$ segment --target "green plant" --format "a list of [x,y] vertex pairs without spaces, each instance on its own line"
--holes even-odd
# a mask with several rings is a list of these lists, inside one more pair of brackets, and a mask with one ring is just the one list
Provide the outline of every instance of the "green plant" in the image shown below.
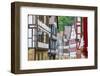
[[58,16],[58,28],[59,26],[58,31],[63,31],[64,30],[64,26],[72,26],[73,22],[74,24],[74,18],[76,17],[64,16]]

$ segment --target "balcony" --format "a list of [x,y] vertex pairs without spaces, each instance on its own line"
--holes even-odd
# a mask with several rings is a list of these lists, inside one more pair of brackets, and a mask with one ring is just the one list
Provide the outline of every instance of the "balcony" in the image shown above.
[[38,25],[45,31],[46,29],[46,32],[51,32],[50,28],[45,24],[41,21],[39,19],[38,21]]
[[38,42],[38,47],[41,48],[49,49],[49,44],[40,42]]

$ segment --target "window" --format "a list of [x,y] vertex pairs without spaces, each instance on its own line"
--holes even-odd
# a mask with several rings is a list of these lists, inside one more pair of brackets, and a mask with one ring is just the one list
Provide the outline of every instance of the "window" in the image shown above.
[[49,16],[46,16],[46,24],[49,28]]
[[81,33],[81,27],[79,25],[77,28],[77,33]]
[[39,42],[48,43],[49,38],[48,34],[39,28],[38,29],[38,40]]
[[50,49],[56,50],[56,41],[54,40],[50,40]]
[[36,16],[33,16],[33,20],[32,18],[33,24],[36,24]]
[[51,26],[50,24],[51,28],[51,33],[55,35],[56,35],[57,31],[57,29],[53,23]]
[[29,39],[28,37],[28,47],[32,47],[32,39]]
[[44,24],[46,24],[46,16],[44,16]]
[[31,38],[32,36],[32,29],[28,29],[28,37]]
[[36,16],[32,15],[28,15],[28,24],[36,24]]
[[28,15],[28,24],[32,24],[32,15]]
[[36,16],[32,15],[28,15],[28,47],[31,48],[36,47],[37,35],[37,31],[35,27],[33,26],[36,26]]
[[[49,39],[49,35],[46,30],[47,29],[43,29],[45,28],[39,26],[37,22],[38,20],[38,19],[44,23],[47,24],[46,20],[49,18],[46,16],[40,16],[30,15],[29,13],[28,18],[28,47],[31,48],[37,47],[37,42],[48,43]],[[36,25],[36,23],[37,23],[37,24]]]
[[41,42],[42,42],[42,33],[43,33],[41,29],[38,29],[38,41]]
[[29,29],[28,36],[28,47],[36,47],[37,37],[36,35],[31,35],[33,34],[33,30],[35,29]]
[[32,29],[28,29],[28,47],[32,47]]
[[39,16],[39,20],[43,22],[44,24],[44,16]]

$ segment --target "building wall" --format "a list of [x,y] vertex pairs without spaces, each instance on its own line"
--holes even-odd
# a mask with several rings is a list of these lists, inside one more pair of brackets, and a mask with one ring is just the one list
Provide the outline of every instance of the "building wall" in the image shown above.
[[36,50],[36,60],[48,60],[48,50]]
[[35,60],[35,49],[29,49],[28,52],[28,60]]
[[28,52],[28,60],[48,60],[48,50],[39,50],[33,49],[29,49]]
[[[36,29],[35,31],[31,33],[31,34],[35,34],[33,33],[36,32],[35,36],[32,35],[32,38],[30,39],[37,39],[35,41],[33,40],[35,42],[31,44],[35,44],[34,43],[37,44],[33,47],[32,45],[31,48],[34,48],[30,50],[28,52],[29,55],[27,56],[29,56],[28,59],[29,60],[47,60],[48,58],[48,50],[50,50],[49,46],[52,46],[53,44],[48,43],[52,41],[49,41],[52,36],[53,33],[55,37],[56,33],[55,31],[58,31],[56,30],[57,26],[56,23],[57,25],[56,20],[57,22],[56,17],[57,16],[49,16],[35,15],[31,15],[31,17],[29,17],[29,22],[28,22],[30,26],[31,23],[31,28],[29,29],[33,29],[31,30]],[[34,53],[33,50],[35,47],[36,47],[37,49],[38,50],[34,50],[36,52]],[[42,46],[39,46],[39,43],[42,43]],[[41,49],[38,49],[39,47]],[[34,59],[33,56],[33,54],[34,55]],[[48,47],[45,47],[46,46]]]

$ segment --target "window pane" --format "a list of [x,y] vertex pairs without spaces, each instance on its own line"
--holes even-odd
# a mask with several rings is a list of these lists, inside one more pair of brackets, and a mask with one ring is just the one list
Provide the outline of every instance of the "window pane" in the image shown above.
[[33,29],[33,35],[37,35],[37,33],[36,29]]
[[37,41],[37,36],[33,36],[33,41]]
[[28,24],[32,24],[32,15],[29,15],[28,18]]
[[33,16],[33,24],[37,23],[36,22],[36,16]]
[[81,26],[77,27],[77,32],[80,33],[81,33],[81,27],[79,27]]
[[38,38],[39,42],[42,42],[43,40],[43,33],[41,29],[38,29]]
[[38,29],[38,34],[41,35],[42,35],[42,30],[40,29]]
[[41,42],[41,35],[38,35],[38,41]]
[[28,29],[28,37],[31,38],[32,36],[32,29]]
[[28,47],[32,47],[32,39],[28,39]]
[[44,22],[44,16],[39,16],[39,20],[43,22]]
[[33,41],[33,47],[34,47],[38,46],[36,45],[36,41]]

